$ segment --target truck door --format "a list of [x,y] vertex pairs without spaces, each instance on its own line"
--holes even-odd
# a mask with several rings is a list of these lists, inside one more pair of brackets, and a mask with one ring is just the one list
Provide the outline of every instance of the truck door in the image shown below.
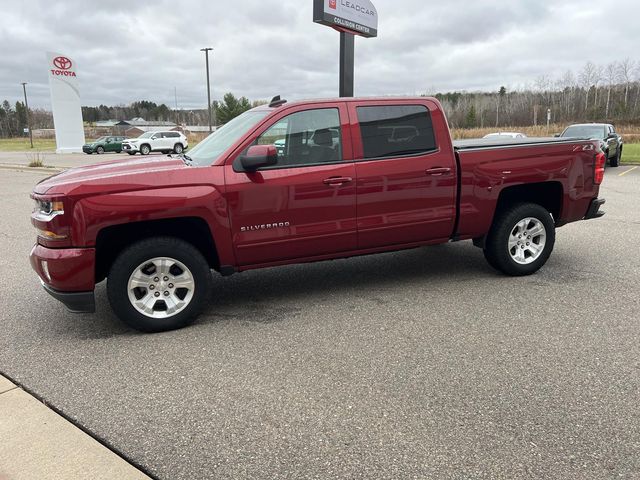
[[434,102],[389,101],[349,103],[349,112],[352,122],[358,124],[353,130],[354,154],[357,180],[358,248],[362,249],[446,239],[452,234],[455,218],[456,171],[452,148],[444,115]]
[[320,104],[316,109],[305,106],[286,109],[250,141],[241,147],[243,154],[250,145],[275,145],[278,152],[277,165],[261,168],[255,172],[244,172],[239,162],[239,155],[227,161],[225,175],[227,194],[236,259],[239,265],[254,265],[287,260],[317,257],[356,249],[356,206],[355,167],[352,160],[352,149],[346,107],[342,102]]

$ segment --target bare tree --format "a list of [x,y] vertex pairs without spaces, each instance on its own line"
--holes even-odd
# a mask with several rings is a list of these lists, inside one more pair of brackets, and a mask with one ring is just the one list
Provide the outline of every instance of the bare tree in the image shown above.
[[599,85],[603,80],[604,74],[602,66],[597,65],[594,72],[593,79],[593,83],[595,92],[594,97],[594,106],[597,110],[598,104],[598,89]]
[[565,103],[566,109],[566,116],[569,118],[572,112],[571,109],[573,102],[573,98],[576,82],[573,72],[571,70],[567,70],[563,76],[561,80],[563,87],[563,95]]
[[588,61],[583,68],[579,75],[579,79],[580,85],[584,88],[585,92],[585,104],[584,108],[585,112],[588,108],[588,104],[589,94],[590,89],[593,84],[597,69],[594,63],[590,61]]
[[627,58],[618,64],[618,76],[619,80],[623,83],[625,88],[624,103],[625,109],[627,108],[628,100],[628,95],[633,72],[635,66],[635,62]]
[[616,62],[611,62],[606,66],[605,71],[605,76],[607,83],[607,98],[606,103],[605,116],[608,120],[609,114],[611,97],[611,93],[617,77],[618,66]]
[[636,95],[634,103],[634,107],[633,111],[634,117],[636,114],[638,105],[638,101],[640,96],[640,62],[636,62],[636,67],[634,70],[634,79],[636,83]]

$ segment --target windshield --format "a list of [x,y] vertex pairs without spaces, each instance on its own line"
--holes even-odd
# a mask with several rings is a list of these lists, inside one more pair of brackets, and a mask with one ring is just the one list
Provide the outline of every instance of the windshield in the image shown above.
[[155,134],[157,132],[147,132],[137,137],[140,138],[149,138]]
[[225,151],[243,136],[248,131],[260,122],[264,118],[271,113],[269,110],[250,110],[240,115],[219,128],[191,150],[188,155],[193,165],[202,166],[210,165]]
[[605,136],[605,131],[604,127],[600,126],[584,125],[577,125],[569,127],[562,133],[561,137],[577,137],[590,138],[603,139]]

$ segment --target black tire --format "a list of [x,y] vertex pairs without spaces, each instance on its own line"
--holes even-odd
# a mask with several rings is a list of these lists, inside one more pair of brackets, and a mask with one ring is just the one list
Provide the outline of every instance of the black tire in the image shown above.
[[181,154],[184,150],[184,148],[182,144],[180,143],[176,143],[174,147],[173,152],[177,154]]
[[127,152],[127,154],[131,155],[135,155],[135,152]]
[[98,146],[96,149],[96,153],[100,155],[101,154],[103,154],[105,150],[104,149],[102,146]]
[[140,154],[143,155],[148,155],[151,151],[151,149],[149,145],[144,144],[140,146]]
[[619,147],[614,158],[610,160],[610,166],[613,167],[618,167],[620,163],[622,151],[621,147],[620,149]]
[[[553,249],[555,241],[555,225],[550,213],[542,206],[532,203],[519,203],[497,214],[486,240],[484,251],[485,258],[492,267],[508,275],[515,276],[529,275],[540,269],[547,261]],[[542,250],[534,261],[525,264],[519,263],[513,258],[509,248],[509,239],[516,230],[518,222],[522,221],[527,218],[532,218],[537,220],[544,226],[546,238]],[[536,239],[540,243],[540,237],[535,237],[529,241],[533,244]],[[525,235],[524,242],[528,240]],[[529,253],[525,246],[525,252]]]
[[121,150],[115,150],[117,151],[114,153],[119,154],[123,151]]
[[[158,332],[181,328],[190,324],[205,307],[212,288],[212,276],[210,268],[202,253],[188,242],[172,237],[156,237],[140,241],[130,246],[120,253],[112,265],[107,278],[107,291],[110,304],[117,316],[126,324],[132,328],[144,332]],[[129,280],[134,271],[146,261],[159,257],[167,257],[178,261],[188,268],[194,280],[193,296],[185,307],[174,315],[162,318],[153,318],[144,314],[135,308],[129,298],[128,285]]]

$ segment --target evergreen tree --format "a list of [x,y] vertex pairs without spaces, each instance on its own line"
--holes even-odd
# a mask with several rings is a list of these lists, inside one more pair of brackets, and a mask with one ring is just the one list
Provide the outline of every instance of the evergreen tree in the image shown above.
[[221,103],[213,105],[216,109],[215,116],[219,124],[224,124],[248,110],[251,109],[251,102],[245,97],[236,98],[232,93],[225,94]]

